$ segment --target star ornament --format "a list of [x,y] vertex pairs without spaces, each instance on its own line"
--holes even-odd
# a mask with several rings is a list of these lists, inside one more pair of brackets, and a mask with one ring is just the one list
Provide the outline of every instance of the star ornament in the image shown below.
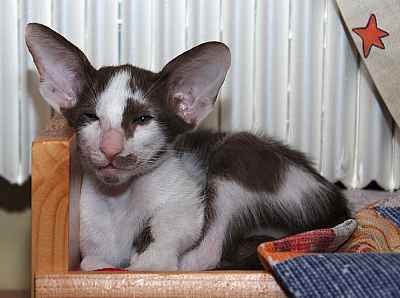
[[372,47],[374,46],[381,49],[385,49],[385,46],[382,41],[382,38],[389,36],[389,33],[379,28],[378,28],[376,16],[372,14],[369,19],[368,23],[366,27],[361,27],[352,29],[352,31],[358,35],[362,40],[364,57],[367,58],[369,55]]

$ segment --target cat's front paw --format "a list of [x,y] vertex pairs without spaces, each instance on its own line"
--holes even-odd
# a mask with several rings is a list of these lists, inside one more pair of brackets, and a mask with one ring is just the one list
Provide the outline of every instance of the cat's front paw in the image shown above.
[[178,257],[171,255],[161,255],[163,254],[157,255],[152,253],[148,253],[144,252],[131,258],[131,265],[126,270],[133,271],[178,271]]
[[101,257],[95,256],[85,256],[81,262],[80,267],[82,271],[95,271],[95,270],[115,268],[113,265],[109,264],[102,259]]

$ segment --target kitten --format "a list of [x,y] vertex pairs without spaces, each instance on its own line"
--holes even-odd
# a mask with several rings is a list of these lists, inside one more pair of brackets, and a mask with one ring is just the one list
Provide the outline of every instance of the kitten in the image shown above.
[[254,268],[260,265],[256,259],[256,247],[261,241],[317,228],[330,227],[348,218],[349,214],[346,199],[338,189],[318,174],[303,154],[267,137],[244,132],[230,133],[195,130],[212,110],[218,93],[230,66],[230,50],[221,42],[207,42],[195,47],[172,60],[160,72],[156,73],[129,65],[103,67],[96,70],[80,50],[57,33],[40,24],[29,24],[26,29],[26,41],[40,75],[40,92],[55,110],[62,113],[76,132],[79,152],[86,173],[80,211],[82,270],[92,270],[104,267],[124,267],[130,270],[194,271],[221,268]]

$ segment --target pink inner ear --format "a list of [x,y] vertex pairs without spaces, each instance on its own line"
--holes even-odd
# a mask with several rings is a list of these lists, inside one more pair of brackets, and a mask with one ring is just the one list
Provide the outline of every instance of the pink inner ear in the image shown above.
[[177,105],[177,114],[182,117],[185,122],[192,125],[198,125],[208,114],[208,113],[212,111],[213,105],[213,100],[209,98],[200,98],[194,99],[193,96],[189,95],[179,92],[174,96],[174,100]]
[[183,113],[188,110],[188,105],[184,102],[180,102],[178,105],[178,111],[182,113]]
[[185,102],[181,102],[183,101],[179,102],[178,107],[178,114],[179,114],[184,118],[186,118],[189,114],[190,111],[189,108],[188,104]]
[[181,92],[174,94],[174,101],[177,106],[177,114],[181,117],[182,117],[184,121],[190,124],[196,124],[195,114],[194,107],[194,99],[193,97],[188,95]]

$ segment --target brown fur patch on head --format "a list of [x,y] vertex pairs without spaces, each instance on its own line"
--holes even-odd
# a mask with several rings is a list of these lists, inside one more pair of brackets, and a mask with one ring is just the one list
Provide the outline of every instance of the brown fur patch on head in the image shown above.
[[131,98],[128,98],[127,103],[125,107],[123,112],[122,121],[121,125],[125,133],[126,138],[132,138],[134,134],[134,132],[138,124],[138,123],[134,121],[139,117],[145,115],[151,115],[151,113],[148,105],[141,103],[138,102]]

